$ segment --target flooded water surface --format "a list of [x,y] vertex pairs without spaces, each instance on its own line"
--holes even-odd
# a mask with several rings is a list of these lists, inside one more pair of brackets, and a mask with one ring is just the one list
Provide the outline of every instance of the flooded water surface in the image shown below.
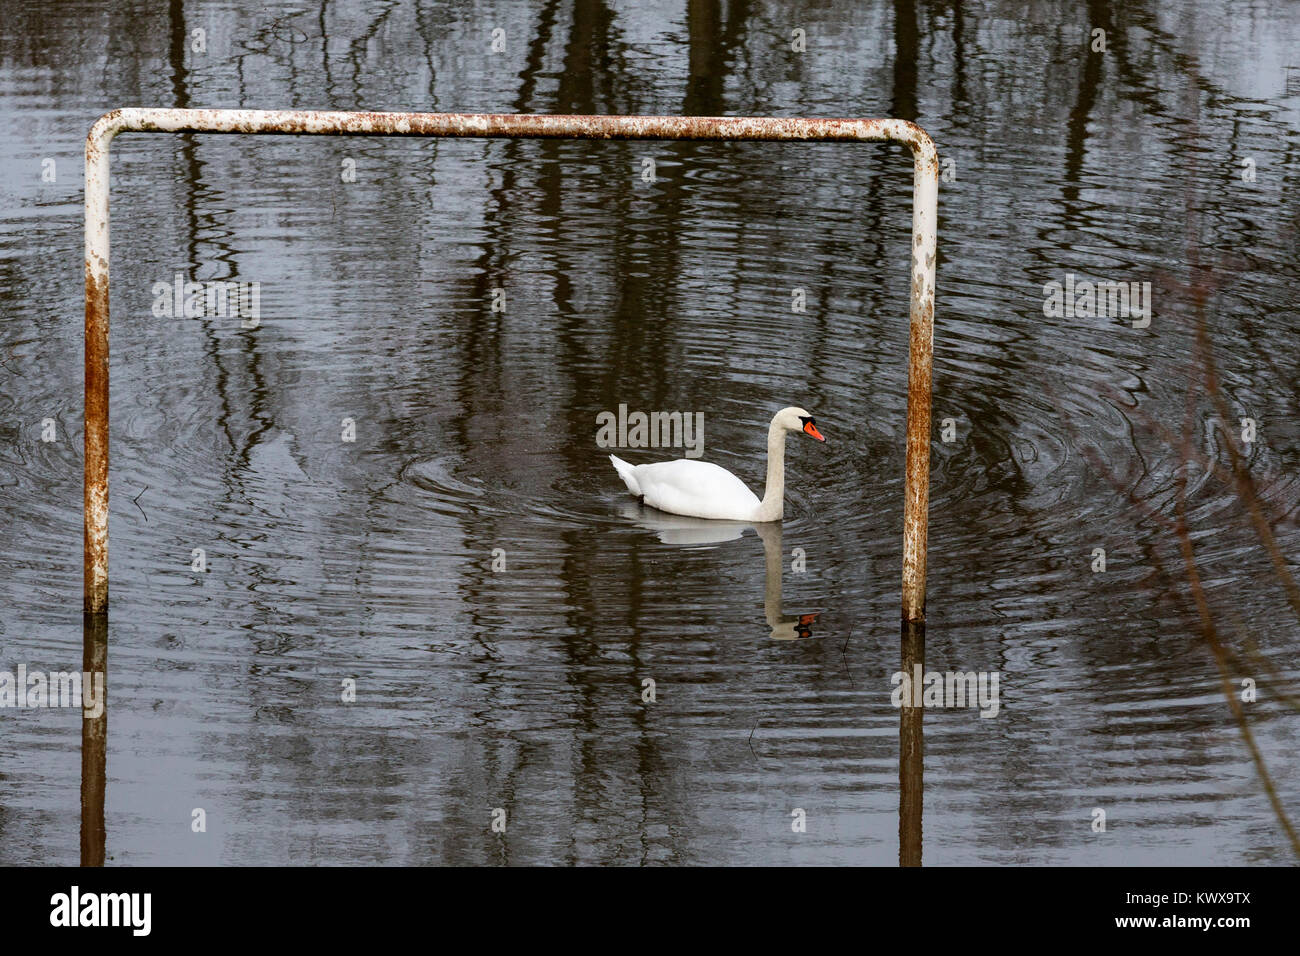
[[[897,144],[559,142],[124,134],[113,145],[109,695],[102,848],[108,864],[1223,864],[1296,862],[1284,819],[1300,814],[1297,725],[1300,312],[1300,10],[1288,2],[964,3],[538,2],[335,4],[3,2],[0,20],[0,670],[71,671],[82,665],[82,140],[97,115],[121,105],[476,112],[903,117],[931,133],[941,156],[927,629],[899,650],[912,183],[910,155]],[[83,843],[81,717],[74,709],[0,708],[0,863],[77,863]],[[827,442],[789,439],[785,521],[761,525],[682,519],[638,504],[609,463],[611,451],[636,464],[701,453],[762,495],[768,421],[786,405],[808,409]],[[899,709],[895,676],[909,653],[929,670],[978,673],[994,704]],[[681,412],[696,448],[604,447],[599,416]],[[225,315],[186,317],[185,282],[257,283]],[[1128,314],[1088,307],[1080,282],[1133,284]]]

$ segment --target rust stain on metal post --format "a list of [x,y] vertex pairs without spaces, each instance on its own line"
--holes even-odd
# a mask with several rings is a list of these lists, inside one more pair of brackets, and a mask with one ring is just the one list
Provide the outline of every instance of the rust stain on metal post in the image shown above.
[[92,126],[86,142],[86,311],[85,612],[100,614],[107,611],[109,232],[108,228],[109,144],[118,131],[222,133],[641,140],[787,141],[857,142],[892,140],[909,146],[914,159],[914,180],[902,609],[904,621],[924,621],[938,167],[935,145],[922,128],[904,120],[743,117],[615,116],[562,116],[270,110],[127,108],[106,113]]
[[912,273],[910,303],[909,380],[907,409],[905,501],[902,607],[904,622],[921,623],[925,618],[925,603],[931,426],[934,303],[937,230],[938,157],[933,142],[922,132],[912,147],[914,162],[913,233],[911,248]]
[[84,578],[83,613],[97,615],[107,612],[108,562],[109,372],[109,144],[120,126],[110,113],[91,126],[85,145],[85,227],[84,246],[85,268],[85,335],[84,534]]

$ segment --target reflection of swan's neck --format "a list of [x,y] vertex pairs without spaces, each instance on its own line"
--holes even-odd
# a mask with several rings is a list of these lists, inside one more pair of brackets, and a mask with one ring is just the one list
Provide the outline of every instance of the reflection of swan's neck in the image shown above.
[[811,625],[818,615],[814,614],[797,617],[787,616],[783,613],[782,600],[782,581],[784,554],[783,547],[783,531],[781,522],[757,522],[754,527],[763,543],[765,556],[764,612],[767,624],[771,630],[770,637],[777,640],[794,640],[811,636]]
[[766,622],[773,630],[782,623],[782,584],[783,562],[782,529],[779,524],[757,524],[756,529],[763,543],[765,555],[765,575],[764,606]]
[[762,522],[779,520],[783,519],[784,485],[784,455],[786,436],[786,429],[778,424],[774,417],[769,429],[767,456],[767,470],[765,492],[755,520]]

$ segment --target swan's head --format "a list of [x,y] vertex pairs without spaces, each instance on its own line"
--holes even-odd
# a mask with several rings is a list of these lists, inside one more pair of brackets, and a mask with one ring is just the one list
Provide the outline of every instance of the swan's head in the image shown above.
[[827,441],[817,428],[815,420],[809,412],[799,407],[788,407],[778,412],[773,422],[788,431],[798,431],[820,442]]

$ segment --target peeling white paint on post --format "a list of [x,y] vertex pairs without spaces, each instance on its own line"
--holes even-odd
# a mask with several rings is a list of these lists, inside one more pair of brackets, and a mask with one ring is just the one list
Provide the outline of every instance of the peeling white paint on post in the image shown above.
[[112,138],[121,127],[115,114],[107,114],[92,126],[85,144],[85,198],[84,272],[85,290],[85,371],[84,502],[83,613],[101,614],[107,611],[108,561],[108,518],[109,344],[109,148]]
[[915,124],[897,119],[828,119],[760,117],[560,116],[351,112],[298,110],[204,110],[128,108],[107,113],[92,126],[87,138],[85,175],[86,387],[85,403],[84,610],[93,615],[108,611],[108,520],[109,146],[120,131],[522,138],[654,140],[822,141],[849,142],[893,140],[909,146],[914,160],[914,180],[902,609],[903,621],[919,623],[924,621],[928,502],[938,162],[933,140]]

